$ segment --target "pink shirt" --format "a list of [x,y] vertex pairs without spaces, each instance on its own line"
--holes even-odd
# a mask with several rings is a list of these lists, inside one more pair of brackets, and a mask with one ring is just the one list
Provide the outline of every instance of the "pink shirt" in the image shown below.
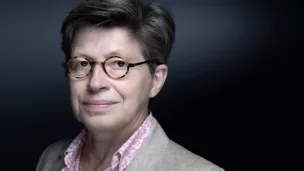
[[[142,144],[155,125],[155,121],[156,121],[152,114],[150,113],[149,115],[139,128],[134,132],[131,136],[114,154],[112,158],[111,165],[110,167],[105,170],[106,171],[122,171],[127,168],[127,167],[135,155],[136,152]],[[63,168],[62,171],[78,171],[79,164],[80,158],[81,148],[85,141],[85,138],[87,133],[86,129],[83,129],[80,133],[72,142],[67,149],[64,154],[65,154],[64,160],[66,167]]]

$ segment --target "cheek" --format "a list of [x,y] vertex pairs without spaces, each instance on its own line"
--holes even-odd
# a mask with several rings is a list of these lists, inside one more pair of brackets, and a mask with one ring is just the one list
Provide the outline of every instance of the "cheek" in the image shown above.
[[118,92],[119,92],[124,100],[125,103],[128,103],[128,105],[133,106],[136,104],[139,104],[149,99],[150,90],[152,86],[152,82],[149,77],[143,77],[137,76],[139,77],[133,77],[137,79],[128,79],[125,81],[118,84],[117,85]]
[[73,112],[75,116],[78,121],[82,122],[83,120],[81,113],[81,111],[79,101],[83,95],[86,87],[84,83],[80,82],[75,82],[71,81],[69,84],[70,100],[71,105]]
[[70,93],[70,97],[73,104],[73,105],[77,104],[79,99],[82,95],[84,92],[86,87],[84,82],[81,82],[77,81],[79,82],[74,81],[70,81],[69,85]]

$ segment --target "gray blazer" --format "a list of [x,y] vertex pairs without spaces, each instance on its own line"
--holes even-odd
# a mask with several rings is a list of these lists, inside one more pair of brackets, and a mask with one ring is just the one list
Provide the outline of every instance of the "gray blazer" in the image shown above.
[[[208,161],[196,155],[169,139],[165,133],[160,125],[156,121],[156,124],[150,135],[149,134],[147,138],[140,148],[138,149],[137,153],[125,171],[223,171],[223,169]],[[62,140],[51,145],[47,147],[43,153],[40,158],[37,166],[36,171],[60,171],[65,166],[64,161],[64,152],[71,142],[71,140]]]

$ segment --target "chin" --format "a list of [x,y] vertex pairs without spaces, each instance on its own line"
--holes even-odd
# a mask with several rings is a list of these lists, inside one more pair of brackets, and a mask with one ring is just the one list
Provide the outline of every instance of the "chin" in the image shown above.
[[96,132],[94,131],[105,132],[113,132],[118,131],[121,129],[127,124],[123,116],[115,116],[114,113],[118,114],[116,113],[118,112],[110,113],[99,113],[93,112],[95,113],[84,113],[81,119],[81,122],[91,131]]

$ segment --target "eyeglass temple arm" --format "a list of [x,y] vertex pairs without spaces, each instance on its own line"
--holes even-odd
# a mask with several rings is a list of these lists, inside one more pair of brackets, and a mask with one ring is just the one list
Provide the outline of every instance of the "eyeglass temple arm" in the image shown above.
[[162,63],[155,60],[149,60],[145,61],[136,63],[129,63],[129,67],[134,67],[138,65],[145,64],[146,63],[153,62],[157,64],[162,64]]

